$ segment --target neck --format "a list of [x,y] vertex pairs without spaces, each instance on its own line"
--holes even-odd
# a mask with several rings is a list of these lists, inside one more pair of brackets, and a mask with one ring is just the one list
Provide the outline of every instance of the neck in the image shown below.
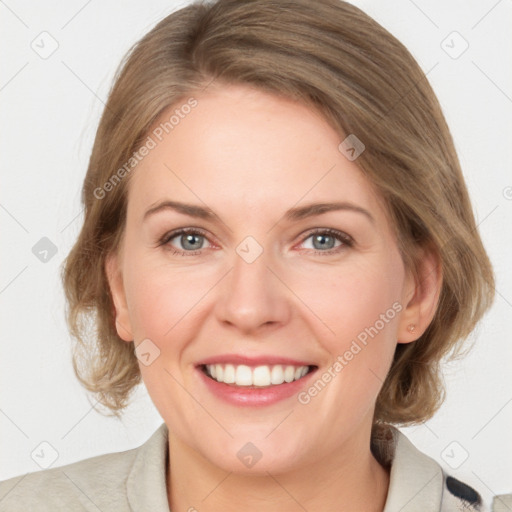
[[169,444],[170,462],[167,483],[169,504],[172,511],[226,512],[243,510],[249,512],[264,510],[268,512],[287,510],[301,511],[305,509],[309,512],[335,510],[339,512],[358,510],[381,512],[385,504],[389,483],[389,471],[379,464],[370,451],[369,430],[366,441],[361,444],[351,439],[330,456],[283,473],[275,474],[268,472],[255,476],[226,471],[214,465],[189,446],[183,443],[169,432]]

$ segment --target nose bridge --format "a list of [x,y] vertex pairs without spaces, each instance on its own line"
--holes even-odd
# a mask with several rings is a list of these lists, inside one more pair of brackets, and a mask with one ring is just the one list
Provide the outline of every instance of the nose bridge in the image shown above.
[[288,313],[286,290],[268,267],[272,267],[271,256],[271,251],[264,248],[262,243],[258,242],[254,237],[248,236],[236,247],[233,255],[231,272],[226,277],[218,304],[219,319],[237,326],[243,330],[253,330],[264,324],[282,322],[286,320]]

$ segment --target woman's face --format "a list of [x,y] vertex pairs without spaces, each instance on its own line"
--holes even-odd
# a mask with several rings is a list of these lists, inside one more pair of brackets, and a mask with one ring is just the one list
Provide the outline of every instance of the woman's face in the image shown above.
[[176,105],[162,116],[150,134],[156,144],[136,167],[130,183],[125,234],[118,258],[110,260],[111,286],[116,304],[118,333],[128,342],[135,340],[143,380],[173,439],[225,470],[241,472],[278,472],[324,460],[330,455],[367,445],[375,401],[389,368],[397,341],[410,341],[405,334],[407,303],[415,288],[402,263],[390,223],[374,190],[353,161],[337,148],[343,140],[320,115],[302,105],[242,86],[211,87],[206,93],[194,95],[197,105],[183,109],[166,130],[161,127],[181,105]]

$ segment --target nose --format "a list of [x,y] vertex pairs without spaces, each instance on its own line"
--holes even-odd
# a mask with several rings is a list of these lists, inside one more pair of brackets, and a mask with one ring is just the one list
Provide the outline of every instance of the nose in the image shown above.
[[277,265],[273,264],[265,251],[253,261],[249,262],[235,252],[231,270],[223,280],[217,294],[216,313],[220,322],[227,324],[245,334],[254,334],[260,330],[285,324],[289,320],[291,312],[290,292],[283,283],[283,279],[276,270]]

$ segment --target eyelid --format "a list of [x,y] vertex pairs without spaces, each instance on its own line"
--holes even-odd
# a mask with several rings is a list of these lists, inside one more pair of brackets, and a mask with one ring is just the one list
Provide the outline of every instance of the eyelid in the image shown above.
[[297,245],[301,245],[312,236],[319,234],[326,234],[342,242],[336,247],[327,250],[309,249],[301,249],[307,251],[313,254],[332,255],[338,254],[343,251],[354,246],[356,241],[351,236],[344,232],[337,229],[329,228],[313,228],[301,237],[301,239]]
[[316,234],[323,234],[325,233],[339,239],[345,243],[349,244],[353,244],[355,242],[353,238],[348,234],[340,230],[332,228],[314,228],[304,234],[302,238],[302,242],[308,238]]
[[[156,246],[158,247],[167,245],[171,240],[181,235],[192,234],[196,234],[202,236],[206,239],[211,243],[210,237],[207,232],[207,231],[202,228],[190,226],[187,227],[179,228],[164,233],[164,235],[158,239]],[[185,251],[188,253],[193,253],[193,251]],[[176,249],[178,251],[182,250]]]

